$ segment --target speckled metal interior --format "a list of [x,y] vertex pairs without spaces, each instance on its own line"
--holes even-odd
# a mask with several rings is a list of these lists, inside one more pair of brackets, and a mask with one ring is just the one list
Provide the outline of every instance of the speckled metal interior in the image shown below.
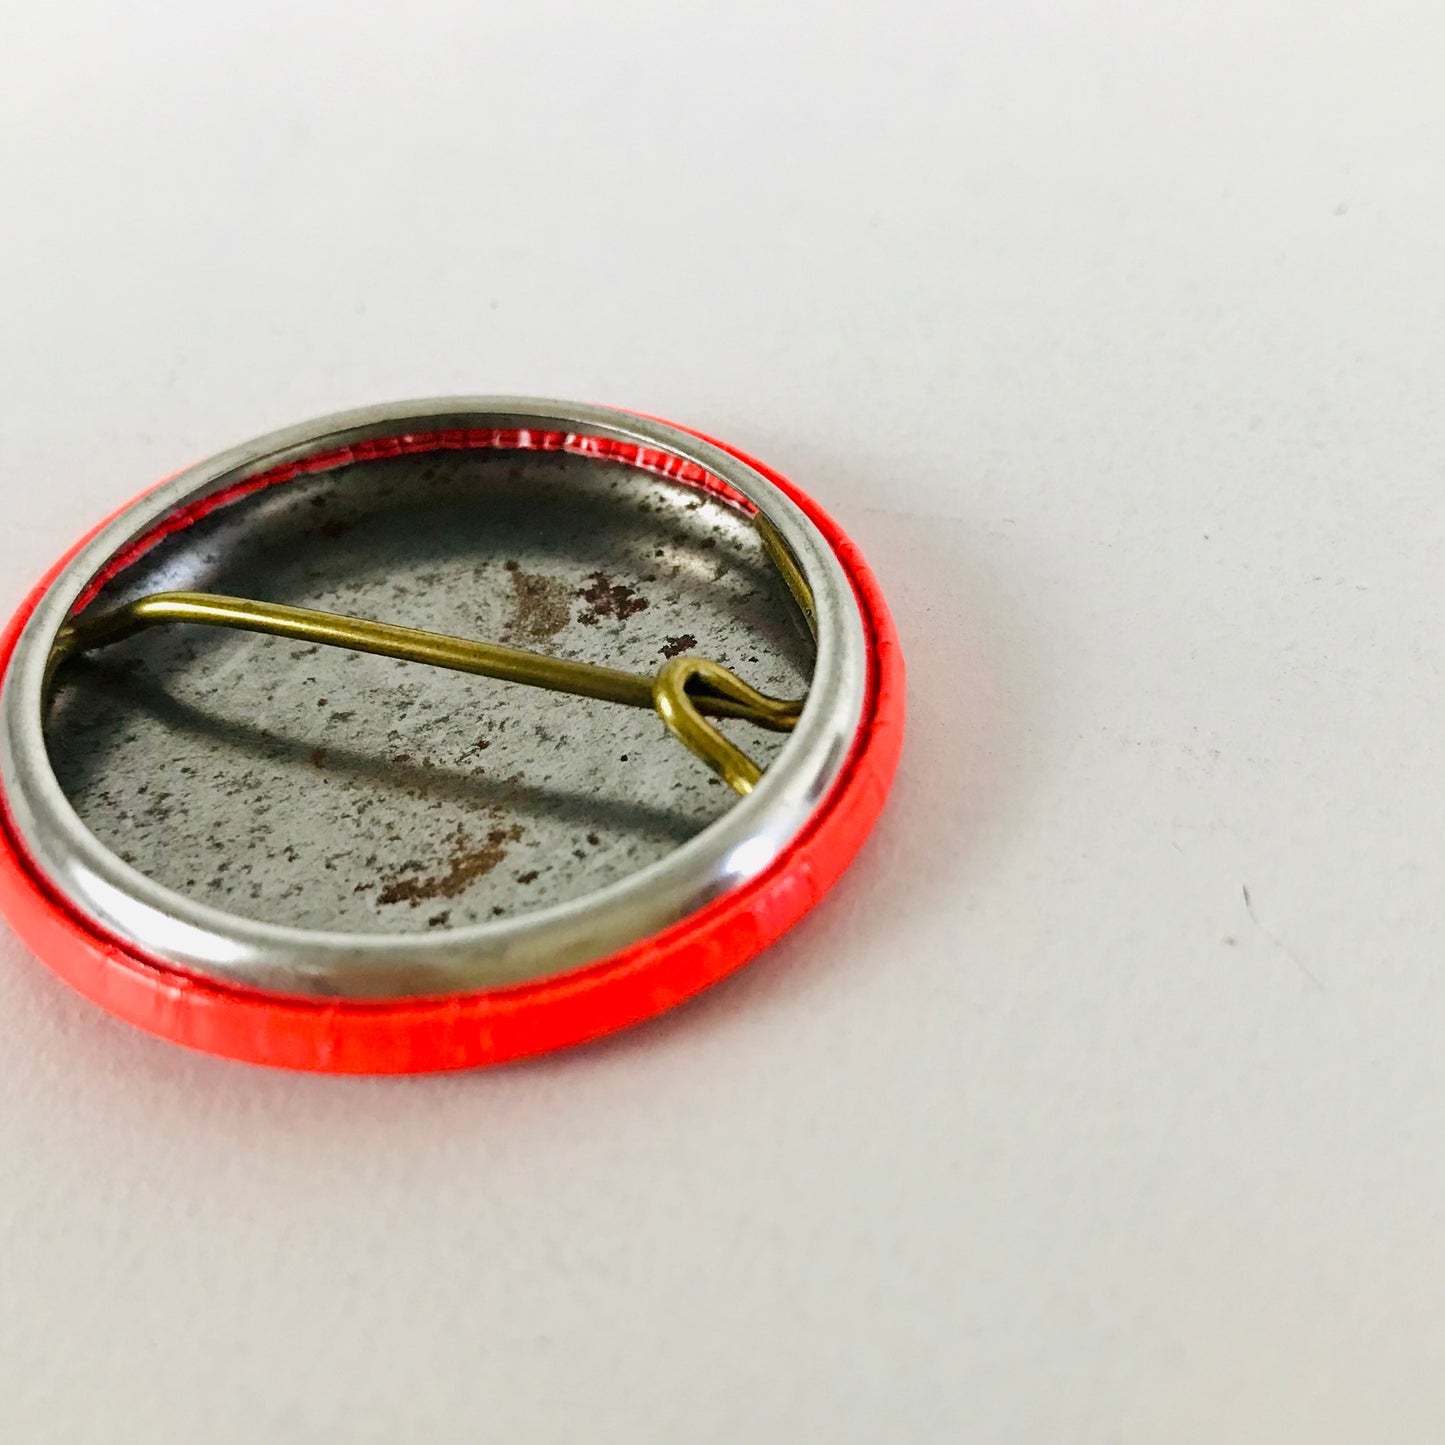
[[[50,710],[46,738],[57,778],[84,824],[114,853],[165,886],[237,915],[306,928],[399,934],[482,922],[583,895],[659,858],[728,810],[736,797],[649,712],[347,651],[186,625],[161,628],[66,667]],[[767,693],[799,696],[812,672],[812,641],[746,517],[718,498],[615,462],[554,452],[437,452],[357,463],[300,479],[237,501],[167,539],[107,585],[96,606],[166,588],[205,590],[328,609],[651,673],[682,650],[715,658]],[[722,727],[765,766],[785,738],[730,721]]]

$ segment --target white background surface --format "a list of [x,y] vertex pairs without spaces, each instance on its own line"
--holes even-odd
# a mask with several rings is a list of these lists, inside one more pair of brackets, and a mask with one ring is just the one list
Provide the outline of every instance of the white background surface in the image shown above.
[[83,529],[157,476],[254,434],[334,408],[424,393],[514,391],[616,402],[698,425],[759,454],[812,490],[865,547],[895,607],[910,665],[911,730],[893,804],[858,864],[818,914],[734,981],[662,1021],[574,1054],[485,1074],[389,1081],[288,1076],[198,1057],[125,1028],[68,993],[6,933],[0,943],[0,1437],[8,1441],[527,1441],[1438,1442],[1445,1434],[1445,975],[1442,970],[1445,462],[1445,26],[1435,3],[996,4],[267,4],[16,7],[0,31],[0,589],[7,609]]

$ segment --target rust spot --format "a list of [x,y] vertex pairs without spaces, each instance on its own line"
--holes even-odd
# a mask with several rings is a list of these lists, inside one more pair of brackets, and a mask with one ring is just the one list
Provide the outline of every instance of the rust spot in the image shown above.
[[586,840],[588,844],[594,847],[599,846],[601,841],[599,835],[594,832],[589,832],[586,836]]
[[590,574],[591,585],[578,591],[577,595],[588,605],[579,620],[588,625],[595,625],[605,618],[613,618],[623,621],[648,607],[650,601],[637,595],[636,589],[626,584],[614,583],[606,573],[600,571]]
[[529,884],[535,881],[539,875],[539,870],[534,869],[521,874],[517,875],[517,882],[524,885]]
[[697,639],[691,634],[676,635],[667,638],[664,646],[660,648],[660,653],[669,658],[673,658],[697,648]]
[[444,927],[449,920],[450,916],[450,910],[444,910],[426,919],[428,928]]
[[571,590],[564,580],[526,571],[513,559],[505,564],[513,588],[516,614],[508,629],[510,634],[534,641],[542,641],[554,636],[566,626],[571,617]]
[[312,767],[321,768],[325,766],[327,751],[324,747],[317,747],[310,755],[309,760]]
[[449,847],[443,869],[431,874],[421,874],[422,863],[410,861],[388,879],[378,896],[378,902],[387,905],[405,902],[416,908],[424,901],[458,897],[474,882],[492,871],[507,856],[508,845],[522,838],[522,828],[516,824],[505,827],[493,827],[480,843],[474,842],[460,824],[448,838]]
[[475,749],[478,751],[485,750],[491,746],[490,740],[484,737],[478,739],[475,744]]

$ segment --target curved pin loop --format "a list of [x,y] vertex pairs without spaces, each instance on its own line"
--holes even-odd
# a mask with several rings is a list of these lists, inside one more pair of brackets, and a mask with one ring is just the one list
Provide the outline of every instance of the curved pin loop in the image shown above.
[[680,656],[669,661],[659,670],[653,682],[654,707],[671,733],[707,764],[740,796],[749,794],[762,776],[762,768],[703,717],[689,690],[689,683],[700,682],[710,695],[730,699],[745,708],[749,718],[777,731],[790,731],[801,714],[803,701],[775,699],[756,690],[719,663],[697,656]]

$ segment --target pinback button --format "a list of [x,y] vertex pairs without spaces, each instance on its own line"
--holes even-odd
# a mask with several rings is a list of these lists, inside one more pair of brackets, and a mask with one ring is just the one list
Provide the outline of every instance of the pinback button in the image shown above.
[[170,1040],[250,1062],[349,1072],[399,1072],[472,1066],[562,1047],[654,1015],[733,970],[795,922],[837,878],[877,818],[897,763],[903,724],[902,662],[884,600],[856,549],[812,500],[767,467],[700,435],[628,412],[545,400],[453,398],[360,409],[278,432],[188,469],[121,510],[63,560],[19,610],[0,645],[0,907],[39,958],[102,1007]]

